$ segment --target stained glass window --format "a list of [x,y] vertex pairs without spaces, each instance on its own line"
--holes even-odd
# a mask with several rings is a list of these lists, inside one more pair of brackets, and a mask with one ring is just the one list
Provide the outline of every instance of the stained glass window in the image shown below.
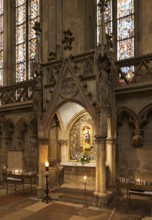
[[119,60],[133,57],[134,55],[134,0],[117,0],[117,59]]
[[2,87],[3,83],[3,53],[4,49],[3,34],[3,0],[0,0],[0,84]]
[[39,0],[16,0],[16,81],[18,82],[26,80],[32,78],[31,71],[31,65],[35,57],[36,45],[36,37],[35,32],[33,29],[35,22],[39,20]]
[[[105,10],[104,14],[105,26],[106,33],[111,34],[113,34],[113,26],[117,30],[115,38],[116,48],[117,53],[116,51],[117,60],[120,60],[129,58],[134,57],[135,52],[134,41],[135,36],[134,35],[134,0],[116,0],[118,1],[112,0],[97,0],[97,43],[99,43],[100,26],[101,22],[101,13],[100,8],[98,5],[99,1],[105,4]],[[134,74],[134,67],[124,67],[122,70],[129,81],[133,78]],[[112,8],[116,8],[118,10],[113,11]],[[116,19],[113,18],[115,17]]]

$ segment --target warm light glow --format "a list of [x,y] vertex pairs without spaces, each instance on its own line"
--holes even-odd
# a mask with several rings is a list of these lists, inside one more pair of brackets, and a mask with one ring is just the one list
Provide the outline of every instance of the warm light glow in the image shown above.
[[136,183],[140,183],[141,182],[140,179],[136,179]]
[[84,178],[84,182],[85,180],[86,182],[87,176],[82,177]]
[[15,174],[19,173],[19,171],[17,170],[15,170]]
[[49,167],[49,162],[45,162],[45,167]]

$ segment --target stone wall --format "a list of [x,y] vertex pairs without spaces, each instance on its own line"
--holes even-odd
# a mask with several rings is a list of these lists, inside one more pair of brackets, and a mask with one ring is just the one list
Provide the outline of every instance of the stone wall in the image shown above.
[[138,14],[137,19],[138,17],[138,33],[136,34],[139,34],[139,53],[140,55],[150,53],[152,52],[152,44],[151,40],[152,36],[152,27],[151,29],[152,17],[151,11],[152,5],[152,1],[150,0],[143,0],[139,1],[139,8],[137,12]]
[[[14,171],[14,170],[16,166],[16,170],[21,170],[21,168],[23,172],[38,172],[38,149],[37,128],[37,119],[32,113],[30,109],[25,109],[24,111],[15,109],[13,110],[5,112],[1,112],[0,126],[1,130],[0,137],[0,169],[2,172],[3,166],[7,167],[10,171]],[[13,167],[8,167],[9,163],[8,159],[8,152],[21,152],[22,156],[22,168],[17,166],[15,163]]]
[[[151,134],[152,126],[152,105],[151,101],[152,99],[150,86],[147,91],[143,91],[142,87],[138,88],[135,93],[135,87],[131,87],[133,88],[128,89],[128,93],[119,94],[117,97],[117,112],[118,120],[117,131],[118,135],[117,140],[118,140],[117,145],[117,176],[123,176],[128,178],[135,179],[152,180],[152,168],[151,161],[152,153],[151,149],[152,138]],[[134,137],[138,139],[140,143],[135,145],[133,141]],[[134,135],[137,130],[139,131],[140,137]]]

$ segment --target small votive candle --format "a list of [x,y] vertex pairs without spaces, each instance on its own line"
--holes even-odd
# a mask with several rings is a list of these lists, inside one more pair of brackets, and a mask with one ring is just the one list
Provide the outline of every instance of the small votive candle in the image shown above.
[[15,170],[15,174],[18,174],[20,172],[17,170]]
[[140,179],[136,179],[136,183],[140,184],[138,183],[140,183]]

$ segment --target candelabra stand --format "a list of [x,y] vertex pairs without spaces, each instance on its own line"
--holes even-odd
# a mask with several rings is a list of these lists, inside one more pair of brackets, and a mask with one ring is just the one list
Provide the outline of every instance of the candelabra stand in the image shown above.
[[52,202],[52,200],[49,195],[49,189],[48,184],[49,186],[48,180],[48,176],[49,178],[48,171],[49,165],[50,164],[46,163],[48,165],[45,165],[45,169],[46,173],[45,172],[46,185],[45,192],[45,196],[42,201],[43,202],[49,203],[51,200]]

